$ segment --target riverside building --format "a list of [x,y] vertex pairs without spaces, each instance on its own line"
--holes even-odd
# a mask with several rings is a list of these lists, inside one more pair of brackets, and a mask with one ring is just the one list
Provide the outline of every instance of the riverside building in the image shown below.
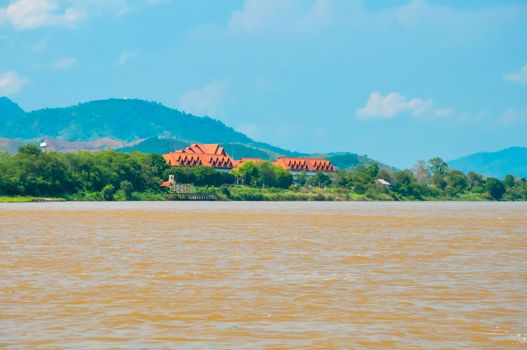
[[[163,157],[169,166],[176,166],[191,167],[202,166],[211,167],[220,171],[228,171],[238,168],[246,162],[253,162],[257,163],[266,161],[260,158],[244,158],[237,160],[233,160],[223,147],[218,144],[193,144],[184,149],[164,154]],[[272,162],[277,166],[290,171],[295,179],[300,174],[304,172],[309,176],[313,176],[318,172],[330,173],[335,171],[335,168],[330,161],[319,158],[281,157]]]

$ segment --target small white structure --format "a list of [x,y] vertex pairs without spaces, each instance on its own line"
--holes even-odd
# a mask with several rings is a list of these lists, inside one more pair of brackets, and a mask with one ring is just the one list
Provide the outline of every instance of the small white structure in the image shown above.
[[388,187],[392,186],[391,185],[391,183],[383,179],[377,179],[375,182],[376,184],[381,185]]
[[45,140],[42,140],[41,144],[40,142],[40,148],[42,152],[46,152],[48,149],[48,144]]

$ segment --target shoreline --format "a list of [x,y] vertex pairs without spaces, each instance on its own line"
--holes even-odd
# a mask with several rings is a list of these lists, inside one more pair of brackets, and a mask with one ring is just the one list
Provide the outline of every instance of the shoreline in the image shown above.
[[4,204],[15,203],[61,203],[72,202],[87,203],[91,202],[112,203],[137,202],[380,202],[378,203],[386,202],[390,203],[401,202],[474,202],[482,203],[484,202],[493,203],[525,203],[527,201],[523,200],[512,201],[508,200],[501,201],[478,199],[480,200],[458,199],[427,199],[423,200],[409,199],[392,200],[380,199],[306,199],[302,198],[294,199],[262,199],[258,200],[244,199],[228,199],[206,200],[184,200],[180,199],[176,200],[160,199],[117,200],[110,201],[87,199],[83,200],[79,199],[53,198],[19,197],[0,197],[0,203]]
[[0,196],[0,203],[41,203],[62,202],[66,202],[68,201],[64,198],[44,198],[34,197],[6,196]]

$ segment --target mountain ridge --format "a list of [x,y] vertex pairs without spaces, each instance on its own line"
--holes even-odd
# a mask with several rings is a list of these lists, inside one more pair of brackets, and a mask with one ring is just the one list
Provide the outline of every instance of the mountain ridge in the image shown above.
[[492,152],[479,152],[455,159],[448,162],[449,167],[467,172],[472,171],[488,176],[502,178],[509,174],[521,177],[527,177],[527,147],[521,147],[515,146]]
[[[0,106],[0,137],[15,139],[53,138],[68,141],[89,141],[109,137],[127,142],[165,135],[186,142],[220,143],[235,142],[254,145],[255,147],[268,149],[274,152],[284,154],[292,154],[296,153],[265,143],[253,140],[247,136],[220,121],[207,116],[199,117],[162,105],[161,103],[136,99],[118,99],[114,98],[85,102],[66,107],[46,108],[25,112],[8,98],[3,97]],[[18,113],[11,113],[12,107],[8,108],[3,106],[15,106],[19,108]]]
[[[309,156],[309,154],[285,149],[255,140],[218,120],[208,117],[199,117],[162,105],[161,103],[136,99],[118,99],[114,98],[85,102],[67,107],[45,108],[27,112],[22,109],[15,103],[7,98],[0,98],[0,137],[2,141],[0,148],[12,152],[16,145],[45,138],[49,140],[50,148],[62,151],[112,149],[119,151],[137,151],[160,154],[182,148],[191,143],[221,143],[235,159],[256,157],[271,160],[281,156]],[[360,164],[383,163],[351,153],[345,153],[344,158],[340,155],[335,156],[341,168],[355,167]],[[323,153],[317,156],[325,157]]]

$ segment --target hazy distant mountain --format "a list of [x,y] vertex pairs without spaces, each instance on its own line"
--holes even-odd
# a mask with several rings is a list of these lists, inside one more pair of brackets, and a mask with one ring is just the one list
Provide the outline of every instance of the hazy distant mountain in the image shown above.
[[344,152],[338,152],[334,153],[330,153],[320,154],[320,156],[332,162],[333,165],[340,169],[354,168],[360,165],[368,166],[374,164],[378,164],[381,169],[394,169],[393,167],[383,163],[377,161],[372,159],[365,155],[359,155],[354,153]]
[[[135,145],[135,142],[128,143],[110,138],[102,138],[90,141],[64,141],[64,140],[48,138],[46,140],[48,145],[51,150],[59,152],[67,152],[83,150],[91,151],[95,151],[109,149],[118,149],[127,146],[131,146]],[[29,143],[38,145],[41,141],[41,138],[37,138],[28,140],[0,138],[0,152],[5,151],[9,153],[16,153],[19,147]]]
[[[219,121],[208,117],[197,117],[165,106],[159,103],[135,99],[111,99],[88,102],[69,107],[57,108],[49,108],[26,112],[8,98],[2,97],[0,101],[0,150],[13,151],[18,146],[29,141],[36,142],[43,138],[47,139],[51,149],[59,151],[67,151],[83,149],[92,150],[111,148],[121,151],[136,151],[161,154],[183,148],[194,142],[205,143],[220,143],[235,159],[253,157],[273,160],[280,156],[307,156],[307,154],[287,150],[254,140]],[[377,162],[367,157],[349,153],[333,153],[322,156],[334,162],[337,167],[342,169]]]
[[[292,152],[284,150],[274,151],[268,148],[261,148],[251,145],[259,143],[252,143],[250,145],[239,143],[228,143],[220,143],[232,157],[236,159],[245,158],[260,158],[268,160],[271,160],[283,155],[301,155],[300,153]],[[117,150],[126,152],[133,151],[139,151],[144,153],[159,154],[167,153],[171,151],[183,149],[189,145],[189,142],[181,141],[174,138],[154,137],[142,141],[132,146],[126,146]]]
[[0,138],[0,151],[2,152],[15,153],[20,146],[24,145],[24,142],[20,140],[14,139],[4,138]]
[[[246,145],[238,143],[221,143],[226,150],[234,159],[247,158],[260,158],[268,160],[273,160],[281,156],[321,157],[330,160],[337,168],[342,169],[354,168],[359,165],[370,165],[376,163],[382,168],[392,168],[389,166],[374,160],[364,155],[360,155],[346,152],[332,153],[310,154],[286,151],[287,152],[274,152],[264,148],[260,148],[250,145]],[[189,143],[172,138],[160,138],[156,137],[147,139],[134,145],[118,149],[118,151],[122,151],[126,152],[133,151],[139,151],[144,153],[163,154],[175,150],[185,148]]]
[[257,142],[219,121],[208,117],[197,117],[162,105],[158,103],[134,99],[113,99],[94,101],[63,108],[49,108],[29,112],[25,112],[13,102],[3,97],[0,101],[0,137],[16,139],[52,138],[68,141],[89,141],[101,138],[111,138],[128,142],[140,139],[146,139],[162,135],[166,135],[186,143],[194,142],[211,143],[236,143],[250,145],[281,154],[290,154],[294,153],[265,143]]
[[21,115],[25,113],[24,110],[15,103],[6,97],[0,97],[0,117],[4,117],[4,116],[13,118]]
[[449,167],[467,172],[472,171],[494,177],[501,178],[508,174],[523,177],[527,177],[527,148],[519,147],[513,147],[495,152],[483,152],[474,154],[448,162]]
[[51,108],[21,113],[12,113],[17,110],[8,99],[3,98],[0,107],[0,137],[27,139],[45,136],[71,141],[83,141],[106,137],[129,141],[157,136],[166,133],[183,140],[194,140],[204,142],[251,142],[252,140],[217,120],[206,117],[197,117],[164,106],[158,103],[132,99],[113,99],[94,101],[63,108]]

